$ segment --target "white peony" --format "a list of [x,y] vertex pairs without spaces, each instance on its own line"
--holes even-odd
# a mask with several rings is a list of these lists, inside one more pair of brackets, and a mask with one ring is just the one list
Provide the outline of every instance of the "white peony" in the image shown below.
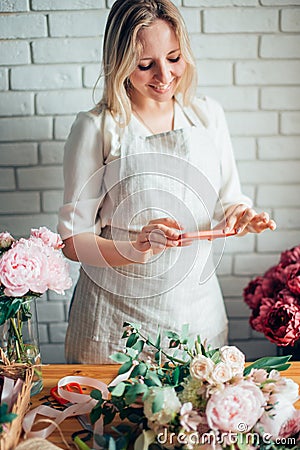
[[[156,422],[161,425],[167,425],[172,419],[180,410],[181,406],[181,402],[179,400],[175,391],[172,387],[151,387],[150,392],[144,402],[144,412],[147,419],[153,422]],[[163,396],[163,402],[161,410],[154,413],[152,409],[153,403],[158,393]]]

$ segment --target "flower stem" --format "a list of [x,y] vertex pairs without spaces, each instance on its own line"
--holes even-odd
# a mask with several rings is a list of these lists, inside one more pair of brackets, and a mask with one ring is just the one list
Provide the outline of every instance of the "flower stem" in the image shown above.
[[[21,326],[22,328],[22,322],[19,318],[17,313],[17,317],[16,319],[12,318],[10,319],[10,323],[13,330],[13,333],[16,339],[15,345],[17,357],[17,362],[22,362],[22,360],[21,356],[24,354],[25,350],[24,344],[23,343]],[[15,321],[15,320],[17,321],[17,326]]]

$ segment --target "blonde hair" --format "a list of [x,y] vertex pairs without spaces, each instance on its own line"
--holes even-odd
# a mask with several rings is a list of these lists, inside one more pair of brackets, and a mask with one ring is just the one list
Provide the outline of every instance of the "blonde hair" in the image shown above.
[[108,17],[104,35],[102,64],[104,77],[104,87],[103,96],[98,105],[102,108],[108,108],[120,125],[125,126],[129,123],[131,114],[130,89],[129,77],[137,66],[142,49],[138,36],[139,31],[144,27],[149,27],[156,19],[163,19],[171,25],[178,39],[182,56],[187,66],[176,93],[181,93],[184,106],[189,105],[196,86],[196,71],[194,59],[191,51],[189,39],[185,25],[179,11],[170,0],[117,0],[112,7]]

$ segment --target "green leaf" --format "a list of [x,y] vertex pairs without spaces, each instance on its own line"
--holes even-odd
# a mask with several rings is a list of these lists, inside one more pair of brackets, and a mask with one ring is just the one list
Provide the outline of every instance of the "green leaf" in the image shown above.
[[123,394],[127,385],[126,383],[122,382],[121,382],[115,386],[111,392],[113,396],[117,397],[121,397]]
[[178,366],[176,366],[172,374],[173,383],[176,387],[178,385],[180,374],[180,367]]
[[126,347],[131,347],[137,342],[139,337],[137,333],[132,333],[128,338],[126,343]]
[[91,410],[90,415],[90,419],[92,424],[95,424],[100,417],[101,417],[103,410],[102,411],[102,406],[99,404],[98,404]]
[[102,393],[100,390],[96,389],[95,389],[90,392],[90,395],[92,398],[97,400],[103,402]]
[[135,344],[134,344],[132,348],[138,351],[138,354],[142,352],[144,347],[145,342],[142,340],[137,341]]
[[127,390],[125,397],[125,400],[126,404],[130,405],[136,401],[137,396],[142,394],[144,395],[148,393],[148,386],[145,384],[138,383],[133,385]]
[[155,346],[156,348],[160,348],[161,342],[161,336],[160,329],[157,334],[156,340],[155,342]]
[[188,339],[189,329],[189,324],[183,324],[181,332],[181,341],[186,341]]
[[118,363],[122,363],[121,364],[129,361],[130,359],[130,357],[124,353],[118,352],[119,353],[115,353],[109,356],[112,360]]
[[161,387],[162,385],[161,381],[157,374],[154,371],[148,370],[147,374],[145,378],[145,384],[146,382],[148,386],[149,384],[148,385],[147,381],[150,381],[152,386],[157,386]]
[[131,377],[134,378],[138,376],[142,376],[144,377],[146,375],[148,368],[147,366],[143,361],[136,366],[135,367],[131,373]]
[[287,356],[275,357],[264,357],[259,359],[255,361],[244,369],[244,374],[245,376],[249,374],[252,368],[253,369],[264,369],[268,371],[268,372],[274,369],[279,370],[277,371],[286,370],[290,365],[291,364],[287,364],[291,357],[291,355]]
[[152,412],[153,414],[160,411],[162,409],[164,401],[164,395],[162,391],[160,390],[159,389],[156,393],[154,400],[152,404]]
[[165,333],[166,335],[169,339],[180,340],[180,338],[178,334],[178,333],[170,331],[168,331]]
[[130,357],[129,360],[126,362],[119,368],[118,373],[119,375],[122,374],[126,373],[131,367],[132,365],[132,360]]

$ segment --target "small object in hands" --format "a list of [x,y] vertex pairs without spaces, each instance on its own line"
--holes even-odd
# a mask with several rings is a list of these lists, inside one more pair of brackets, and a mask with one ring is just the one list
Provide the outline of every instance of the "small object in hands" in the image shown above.
[[189,232],[183,233],[179,239],[181,243],[182,242],[190,241],[195,239],[202,240],[213,240],[217,238],[224,238],[235,235],[237,234],[235,230],[225,233],[224,230],[220,229],[213,229],[211,230],[200,231],[194,232]]

